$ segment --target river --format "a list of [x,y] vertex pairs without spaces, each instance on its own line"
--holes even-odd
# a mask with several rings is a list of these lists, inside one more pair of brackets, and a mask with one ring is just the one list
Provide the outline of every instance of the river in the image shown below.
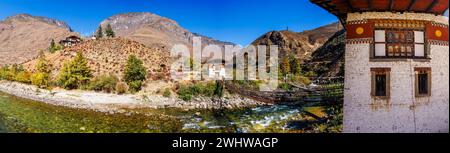
[[317,132],[317,120],[303,113],[306,111],[320,117],[327,116],[322,106],[312,106],[306,107],[279,105],[265,106],[260,106],[251,108],[231,110],[193,110],[187,111],[175,108],[157,109],[137,109],[129,110],[125,113],[108,114],[90,110],[78,109],[52,105],[21,98],[0,92],[0,132],[19,133],[83,133],[126,133],[181,132],[229,132],[233,133],[274,132],[280,133],[289,132]]

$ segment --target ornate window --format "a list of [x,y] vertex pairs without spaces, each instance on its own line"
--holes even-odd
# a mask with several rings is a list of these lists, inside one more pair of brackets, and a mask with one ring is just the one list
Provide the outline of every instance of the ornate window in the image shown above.
[[375,52],[373,53],[375,58],[426,58],[426,55],[424,42],[424,33],[423,31],[403,29],[378,29],[380,30],[375,30],[374,34],[374,38],[375,42],[374,47]]

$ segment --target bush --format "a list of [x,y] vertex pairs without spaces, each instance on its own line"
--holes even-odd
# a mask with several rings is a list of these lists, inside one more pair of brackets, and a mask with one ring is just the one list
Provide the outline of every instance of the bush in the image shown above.
[[31,83],[34,85],[38,86],[40,88],[48,88],[50,84],[49,77],[50,79],[50,77],[48,73],[47,73],[40,72],[36,73],[32,75],[31,76]]
[[89,87],[88,88],[89,90],[104,91],[109,93],[115,90],[115,87],[119,79],[115,76],[111,75],[102,75],[100,76],[99,76],[90,81]]
[[0,79],[7,80],[8,78],[9,70],[8,66],[3,66],[0,70]]
[[127,92],[128,90],[128,85],[124,82],[117,82],[116,86],[115,87],[116,93],[118,94],[122,94]]
[[206,83],[198,83],[190,85],[181,85],[177,92],[179,98],[183,100],[188,101],[192,99],[192,97],[201,95],[202,96],[211,97],[217,94],[221,97],[222,91],[221,89],[217,89],[217,86],[215,82],[208,82]]
[[141,90],[142,82],[143,81],[136,80],[138,81],[133,81],[129,83],[129,90],[133,93],[137,92]]
[[280,85],[279,83],[279,88],[283,89],[284,90],[290,90],[291,89],[291,85],[290,85],[287,83],[281,83]]
[[27,71],[23,71],[19,72],[15,75],[14,80],[20,82],[28,84],[32,82],[30,80],[31,74]]
[[177,92],[179,98],[185,101],[188,101],[192,99],[192,95],[193,95],[192,91],[189,87],[185,86],[180,86],[180,87]]
[[91,71],[87,64],[87,59],[83,56],[81,52],[78,52],[77,54],[71,62],[65,63],[58,77],[58,81],[59,85],[67,89],[75,89],[87,84],[92,76]]
[[171,92],[169,88],[166,88],[163,93],[163,97],[171,97]]

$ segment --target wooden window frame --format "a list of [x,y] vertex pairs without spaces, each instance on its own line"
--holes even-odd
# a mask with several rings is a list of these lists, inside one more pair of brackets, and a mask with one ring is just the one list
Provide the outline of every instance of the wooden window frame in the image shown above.
[[[414,89],[415,97],[429,97],[431,96],[432,86],[432,79],[431,72],[432,72],[430,67],[416,67],[415,69],[414,67],[415,76],[415,82]],[[422,74],[425,73],[427,74],[427,90],[428,90],[426,94],[423,94],[419,93],[419,74]]]
[[[370,53],[370,54],[371,59],[429,59],[429,55],[428,48],[426,33],[426,29],[420,29],[408,28],[404,29],[392,28],[375,28],[373,31],[373,42],[371,46]],[[412,51],[410,56],[389,56],[388,44],[394,44],[392,43],[388,43],[388,39],[387,38],[388,36],[387,31],[411,31],[413,34],[413,38],[412,43],[406,43],[412,46]],[[385,56],[375,56],[375,52],[376,48],[375,49],[376,44],[384,44],[385,46]],[[376,42],[375,39],[376,36],[374,32],[378,30],[383,30],[385,33],[385,37],[384,42]],[[415,36],[414,31],[418,31],[423,32],[423,36],[424,42],[422,43],[416,43],[415,41]],[[423,45],[424,49],[424,56],[415,56],[415,50],[416,52],[415,45]],[[398,42],[398,44],[403,44],[400,42]]]
[[[390,98],[390,92],[391,88],[390,83],[390,73],[391,69],[389,68],[371,68],[371,93],[370,93],[372,97],[377,98],[386,99]],[[376,93],[376,75],[380,75],[381,74],[386,75],[386,86],[385,84],[386,91],[386,95],[384,96],[377,96]]]

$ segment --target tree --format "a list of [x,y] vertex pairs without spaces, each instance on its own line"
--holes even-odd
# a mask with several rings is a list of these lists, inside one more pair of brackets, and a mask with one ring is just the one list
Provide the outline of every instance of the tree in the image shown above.
[[30,79],[32,84],[37,86],[40,88],[45,88],[49,87],[50,81],[50,74],[51,70],[50,68],[51,66],[46,59],[44,53],[41,51],[39,54],[39,58],[37,64],[36,63],[36,68],[37,72],[31,75],[31,79]]
[[290,68],[291,70],[290,66],[290,62],[288,57],[284,57],[282,63],[281,67],[283,75],[289,74],[290,72]]
[[107,37],[111,37],[111,38],[115,37],[115,33],[112,28],[110,24],[107,24],[107,26],[105,30],[105,33]]
[[49,52],[54,53],[52,52],[56,51],[56,45],[54,41],[54,39],[52,39],[50,43],[49,50]]
[[81,52],[77,52],[76,56],[70,61],[65,63],[62,69],[59,74],[58,79],[58,83],[63,87],[67,89],[75,89],[87,84],[92,77],[91,69],[88,67],[87,60],[83,55]]
[[291,73],[296,75],[300,75],[301,71],[301,65],[299,60],[293,56],[291,54],[290,59],[290,61]]
[[140,90],[142,85],[142,83],[146,78],[146,69],[143,65],[143,62],[134,55],[130,55],[128,58],[126,66],[125,65],[124,75],[125,83],[126,81],[129,86],[129,87],[132,92],[136,92]]
[[44,53],[41,51],[39,54],[38,59],[38,63],[37,61],[36,68],[37,72],[50,73],[51,70],[50,69],[51,66],[46,59]]
[[100,25],[97,30],[96,35],[96,36],[98,39],[103,38],[103,30],[101,25]]

